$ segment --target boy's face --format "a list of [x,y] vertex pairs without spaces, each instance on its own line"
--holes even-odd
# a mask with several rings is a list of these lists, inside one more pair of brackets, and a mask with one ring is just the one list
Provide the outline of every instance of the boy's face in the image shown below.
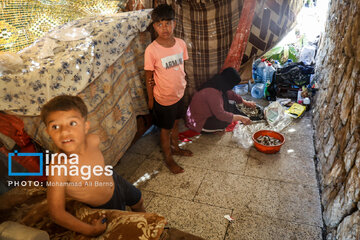
[[172,36],[173,38],[173,32],[175,28],[176,24],[177,23],[173,20],[161,20],[163,21],[156,22],[153,24],[154,28],[157,33],[159,37],[165,40],[170,39]]
[[67,111],[56,111],[52,112],[47,116],[46,121],[46,130],[49,135],[57,147],[62,151],[67,154],[74,153],[78,153],[84,149],[85,145],[86,135],[88,131],[90,126],[89,122],[84,119],[79,111],[75,110],[69,110]]

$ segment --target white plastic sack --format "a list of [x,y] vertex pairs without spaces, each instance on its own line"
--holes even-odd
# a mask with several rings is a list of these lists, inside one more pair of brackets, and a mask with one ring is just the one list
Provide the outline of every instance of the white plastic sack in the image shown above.
[[245,125],[241,123],[238,123],[235,127],[233,131],[233,133],[232,140],[238,143],[238,145],[242,146],[244,148],[250,148],[253,144],[252,135],[256,132],[260,130],[271,130],[271,128],[263,121],[259,121],[257,122],[253,122],[253,123],[249,125]]
[[315,60],[314,58],[316,49],[315,47],[311,45],[307,45],[302,48],[301,51],[300,55],[299,60],[300,61],[304,62],[304,64],[309,65],[315,62]]
[[289,115],[285,113],[285,109],[281,105],[279,102],[275,101],[276,102],[273,102],[268,106],[264,109],[264,114],[265,118],[270,126],[272,130],[279,132],[289,125],[292,121],[292,117]]
[[50,33],[49,36],[50,37],[57,40],[64,41],[76,41],[90,36],[92,32],[92,30],[89,26],[88,28],[82,27],[77,27],[79,26],[73,27],[72,25],[77,22],[71,22],[64,25],[64,26],[57,30]]

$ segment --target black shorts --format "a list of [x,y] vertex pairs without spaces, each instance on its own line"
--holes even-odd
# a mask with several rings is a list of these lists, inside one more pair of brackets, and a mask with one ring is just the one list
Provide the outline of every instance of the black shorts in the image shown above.
[[113,171],[114,188],[114,192],[112,198],[106,203],[100,206],[95,207],[95,208],[100,209],[110,209],[125,210],[126,205],[127,206],[132,206],[139,202],[141,198],[141,193],[139,189],[138,189],[133,185],[114,172]]
[[180,119],[183,117],[184,113],[184,106],[183,99],[182,97],[179,101],[174,104],[169,106],[165,106],[161,105],[154,99],[153,115],[155,125],[160,128],[169,129],[173,129],[175,120]]

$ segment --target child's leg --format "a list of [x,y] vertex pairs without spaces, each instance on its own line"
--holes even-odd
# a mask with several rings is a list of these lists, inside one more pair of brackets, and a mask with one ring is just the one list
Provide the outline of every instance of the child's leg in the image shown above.
[[171,129],[171,151],[173,155],[190,156],[194,155],[193,154],[190,150],[184,150],[179,148],[178,143],[178,138],[179,132],[178,127],[179,119],[178,119],[176,120],[175,120],[173,129]]
[[169,169],[171,172],[175,174],[184,172],[184,169],[179,166],[174,160],[172,156],[171,150],[170,139],[170,134],[171,130],[167,129],[161,128],[161,132],[160,137],[162,150],[165,158],[164,161],[166,165]]
[[146,212],[144,207],[143,204],[143,198],[141,197],[139,201],[134,205],[130,206],[131,210],[135,212]]

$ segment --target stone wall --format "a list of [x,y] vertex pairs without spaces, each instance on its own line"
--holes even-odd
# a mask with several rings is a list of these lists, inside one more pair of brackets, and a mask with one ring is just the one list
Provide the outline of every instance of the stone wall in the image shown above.
[[317,168],[319,175],[323,208],[323,216],[326,227],[327,240],[338,239],[360,239],[360,136],[360,78],[359,74],[360,58],[360,0],[331,0],[330,4],[325,33],[321,41],[317,58],[316,78],[318,78],[320,87],[316,97],[314,113],[315,137],[315,146],[317,153]]

